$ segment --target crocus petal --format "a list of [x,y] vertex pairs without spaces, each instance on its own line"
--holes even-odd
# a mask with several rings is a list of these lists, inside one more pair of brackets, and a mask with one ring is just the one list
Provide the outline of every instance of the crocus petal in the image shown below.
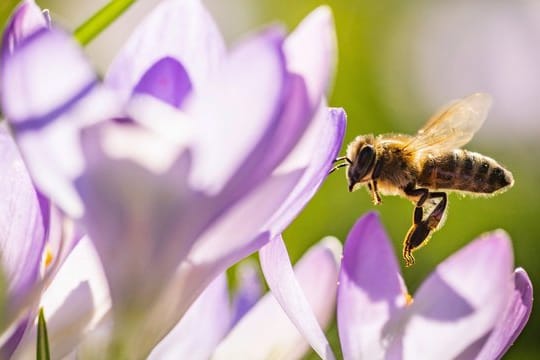
[[[0,201],[2,214],[0,218],[0,244],[1,252],[0,257],[3,275],[7,282],[8,309],[3,320],[9,322],[23,304],[29,305],[26,298],[39,276],[42,258],[49,227],[49,211],[47,206],[42,205],[14,142],[3,123],[0,127],[0,174]],[[1,324],[2,329],[7,324]],[[10,312],[15,313],[10,316]]]
[[[405,359],[418,359],[453,358],[467,349],[470,345],[488,335],[505,309],[513,290],[513,283],[510,277],[513,265],[513,255],[510,241],[505,233],[500,231],[485,236],[475,241],[452,256],[439,265],[436,270],[420,287],[406,317],[398,321],[404,328],[398,331],[403,334],[402,340],[393,341],[391,353],[402,353]],[[395,324],[390,324],[388,330],[391,337]]]
[[258,272],[255,262],[248,259],[248,260],[241,262],[236,268],[236,277],[238,285],[235,291],[232,304],[233,308],[233,312],[232,325],[234,325],[255,305],[262,295],[263,289],[260,276]]
[[385,232],[376,213],[369,213],[356,222],[346,240],[339,278],[337,321],[344,359],[371,359],[384,358],[386,344],[381,341],[384,337],[385,325],[391,317],[399,311],[406,301],[407,290],[401,277],[398,262],[394,254],[392,245]]
[[313,196],[328,173],[342,145],[346,122],[346,114],[342,108],[327,108],[323,101],[309,127],[293,150],[274,172],[278,174],[296,169],[306,169],[302,177],[294,189],[288,196],[279,210],[269,222],[273,235],[281,233]]
[[308,15],[286,40],[284,45],[284,49],[287,60],[287,67],[289,71],[301,75],[305,82],[308,90],[310,103],[314,108],[318,105],[328,88],[329,83],[334,71],[337,55],[337,50],[336,37],[332,15],[330,8],[326,6],[321,6]]
[[[2,104],[5,115],[10,121],[16,132],[30,131],[40,129],[55,119],[58,114],[76,102],[96,85],[96,76],[84,58],[80,49],[67,35],[57,30],[42,29],[26,39],[4,62],[2,68]],[[59,58],[56,54],[63,54]],[[67,72],[71,76],[64,76]]]
[[477,359],[500,359],[509,349],[522,331],[528,320],[532,309],[533,297],[533,293],[532,284],[525,270],[519,268],[514,271],[514,288],[509,302],[504,313],[491,333],[489,337]]
[[[259,248],[253,246],[253,242],[262,234],[267,234],[266,241],[270,240],[269,235],[265,227],[269,219],[282,205],[283,201],[296,186],[303,173],[299,171],[294,171],[288,174],[277,175],[268,178],[254,191],[247,195],[240,202],[229,208],[226,215],[216,220],[198,240],[190,255],[190,260],[196,264],[218,262],[222,257],[226,257],[235,252],[242,252],[243,258]],[[249,222],[246,222],[246,214],[249,214]]]
[[171,331],[157,346],[150,355],[150,359],[208,359],[219,343],[229,330],[231,322],[231,311],[229,303],[227,280],[226,275],[221,275],[212,282],[192,305],[178,324]]
[[[110,308],[110,300],[106,280],[96,253],[91,241],[87,238],[83,238],[75,247],[59,270],[50,286],[45,292],[41,300],[40,307],[43,307],[46,319],[51,353],[58,358],[62,358],[72,352],[74,348],[93,327],[100,321]],[[13,358],[27,359],[35,357],[36,331],[36,326],[31,326],[25,335]]]
[[[315,255],[316,251],[308,252],[303,262],[299,262],[297,271],[298,281],[295,277],[283,240],[278,237],[262,248],[259,253],[262,268],[267,282],[273,295],[294,324],[322,359],[335,359],[334,355],[322,330],[319,323],[327,324],[331,317],[330,312],[326,313],[321,320],[321,310],[329,311],[334,308],[337,274],[337,265],[336,254],[332,250],[330,246],[326,247],[321,246],[318,250],[319,254]],[[306,298],[317,299],[326,297],[327,303],[320,303],[315,311],[318,316],[316,318]],[[329,260],[331,265],[329,269],[324,269],[325,265]],[[305,272],[305,268],[301,267],[302,263],[311,273]],[[336,246],[335,242],[331,245]]]
[[156,62],[165,57],[171,57],[179,62],[186,70],[196,90],[216,69],[225,52],[224,42],[211,16],[198,0],[164,0],[154,10],[138,27],[110,66],[105,80],[108,85],[120,90],[128,97],[145,72]]
[[[86,210],[83,219],[88,234],[94,241],[110,285],[114,308],[147,307],[164,286],[163,279],[168,279],[187,254],[195,238],[207,219],[203,212],[194,207],[197,203],[206,204],[196,193],[191,192],[184,182],[190,166],[189,154],[182,153],[173,158],[172,163],[161,171],[146,168],[144,163],[134,158],[116,157],[114,146],[130,146],[145,135],[156,144],[161,140],[130,124],[118,124],[110,123],[87,128],[82,134],[82,143],[87,165],[84,174],[75,181],[75,187],[85,201]],[[151,151],[153,143],[140,142],[145,150]],[[156,153],[158,157],[166,154],[162,151]],[[151,277],[148,271],[148,266],[152,266]],[[132,156],[144,153],[134,151]],[[136,181],[125,182],[128,178]],[[126,247],[130,255],[126,256]]]
[[[332,316],[334,305],[338,263],[336,259],[335,249],[340,246],[335,239],[326,241],[314,247],[296,264],[294,274],[280,238],[270,243],[275,245],[276,253],[266,252],[267,272],[273,272],[266,275],[267,279],[271,278],[273,283],[280,280],[280,286],[274,286],[273,291],[262,298],[240,321],[237,325],[219,346],[212,358],[219,359],[248,358],[253,359],[292,359],[301,358],[308,348],[302,335],[317,333],[318,343],[322,347],[316,346],[322,351],[323,358],[334,358],[331,350],[318,323],[323,326],[327,325]],[[287,309],[300,311],[293,317],[301,323],[302,334],[294,326],[276,300],[278,297],[287,304]],[[290,303],[283,295],[292,296]],[[273,271],[276,267],[280,268],[278,272]],[[301,302],[293,305],[296,300]],[[285,276],[279,279],[279,275]]]
[[72,186],[71,180],[83,170],[83,162],[76,133],[80,127],[86,124],[113,117],[118,111],[118,105],[114,97],[96,85],[97,78],[77,44],[67,35],[55,29],[48,30],[42,29],[23,41],[13,54],[7,57],[0,68],[0,81],[2,108],[15,134],[19,146],[33,179],[41,191],[54,200],[66,213],[79,217],[83,211],[82,205]]
[[[226,267],[255,251],[273,237],[279,235],[311,197],[326,175],[341,145],[345,126],[345,113],[340,109],[321,109],[318,117],[310,127],[291,156],[287,158],[288,165],[282,166],[280,172],[285,175],[272,175],[250,194],[228,211],[227,216],[213,225],[197,242],[190,255],[190,262],[194,264],[210,264],[215,263],[218,268],[228,261],[232,261]],[[245,223],[245,214],[250,214],[250,221]],[[300,169],[308,167],[305,171],[294,171],[290,169]],[[293,171],[288,174],[285,171]]]
[[134,88],[134,92],[138,94],[145,94],[153,96],[162,101],[172,106],[179,108],[186,96],[190,93],[192,86],[189,76],[182,64],[172,57],[164,57],[151,66]]
[[6,56],[14,51],[17,46],[26,38],[38,30],[48,26],[47,20],[39,7],[38,7],[33,0],[24,0],[19,5],[12,15],[10,20],[4,31],[2,43],[2,57]]
[[277,29],[270,29],[263,33],[255,36],[238,45],[225,59],[216,74],[197,95],[186,101],[186,112],[196,121],[195,136],[196,141],[193,145],[194,167],[190,175],[190,186],[214,195],[221,190],[234,173],[241,165],[245,157],[272,128],[281,106],[285,79],[285,62],[282,51],[283,34]]

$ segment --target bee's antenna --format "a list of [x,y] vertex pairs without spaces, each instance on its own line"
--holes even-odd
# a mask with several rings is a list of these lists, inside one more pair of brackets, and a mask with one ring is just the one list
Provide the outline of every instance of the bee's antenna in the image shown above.
[[343,157],[339,157],[334,160],[333,163],[340,161],[347,161],[348,164],[352,164],[352,161],[345,156],[341,156]]
[[339,169],[340,168],[345,167],[350,165],[350,163],[349,162],[346,162],[339,164],[335,166],[330,170],[328,174],[330,174]]

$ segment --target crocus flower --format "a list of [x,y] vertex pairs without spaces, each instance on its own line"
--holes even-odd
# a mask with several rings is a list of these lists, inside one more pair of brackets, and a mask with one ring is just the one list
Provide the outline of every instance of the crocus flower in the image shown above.
[[[527,322],[532,306],[532,285],[525,271],[520,268],[513,270],[513,258],[510,240],[504,232],[499,231],[484,235],[438,265],[434,272],[425,280],[413,298],[408,292],[400,273],[398,260],[395,255],[391,244],[376,214],[372,213],[360,219],[352,229],[346,241],[339,277],[337,305],[337,320],[343,359],[496,359],[502,357],[517,337]],[[294,301],[289,299],[280,303],[296,321],[305,337],[313,338],[313,330],[302,325],[304,315],[298,315],[288,310]],[[332,358],[334,354],[318,352],[324,358]],[[321,344],[316,341],[311,341],[313,348],[320,348]],[[275,247],[277,243],[270,243],[265,247]],[[269,271],[276,271],[276,267],[269,267]],[[273,289],[276,285],[269,282],[269,286]]]
[[[183,358],[202,359],[218,359],[245,358],[255,359],[280,358],[291,359],[300,357],[309,348],[302,336],[288,318],[270,292],[261,298],[262,288],[260,277],[252,262],[244,262],[237,269],[239,283],[231,298],[225,273],[220,274],[202,293],[172,330],[151,352],[149,359],[179,359]],[[85,333],[80,331],[80,323],[95,327],[100,321],[110,302],[105,278],[96,253],[89,239],[82,239],[69,256],[45,294],[40,305],[49,311],[48,329],[51,353],[58,358],[70,354],[83,358],[90,345],[84,342]],[[328,238],[313,246],[298,262],[293,269],[310,307],[314,312],[319,325],[326,328],[332,318],[335,309],[336,287],[341,247],[337,239]],[[15,354],[16,358],[31,358],[35,351],[35,327],[25,337]],[[92,301],[84,301],[90,297]],[[92,318],[89,322],[87,316]]]
[[270,28],[250,36],[228,51],[211,17],[197,0],[167,0],[162,2],[138,28],[112,64],[104,82],[100,82],[81,51],[71,38],[56,28],[39,27],[10,46],[3,46],[0,79],[2,107],[33,178],[38,187],[67,214],[73,217],[94,243],[109,286],[113,321],[110,350],[126,357],[143,357],[180,319],[187,309],[212,279],[231,265],[267,243],[283,230],[311,197],[325,176],[341,145],[345,119],[343,110],[326,108],[325,94],[334,66],[335,38],[331,14],[326,7],[316,9],[287,39],[280,28]]

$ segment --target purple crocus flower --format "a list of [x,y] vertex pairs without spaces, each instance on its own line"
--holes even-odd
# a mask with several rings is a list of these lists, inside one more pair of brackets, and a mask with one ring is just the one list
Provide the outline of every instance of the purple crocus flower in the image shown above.
[[[343,358],[347,360],[354,359],[498,359],[507,351],[524,327],[529,317],[532,305],[532,286],[526,272],[520,268],[513,270],[513,259],[511,243],[507,235],[499,231],[482,236],[437,266],[436,270],[424,281],[413,298],[408,292],[400,273],[399,264],[389,240],[376,214],[371,213],[358,220],[346,240],[339,278],[337,305],[337,320]],[[306,316],[290,310],[295,302],[294,297],[289,296],[280,303],[315,349],[324,349],[326,343],[313,336],[317,331],[304,325]],[[280,293],[288,285],[268,282],[272,291]],[[322,358],[334,358],[331,352],[317,351]],[[267,266],[267,271],[276,272],[279,266]],[[263,249],[277,247],[278,243],[270,243]]]
[[[243,263],[237,268],[239,284],[231,299],[225,273],[220,274],[203,292],[187,311],[181,320],[161,342],[151,352],[149,359],[179,359],[183,358],[204,359],[228,359],[235,358],[266,359],[277,355],[288,359],[299,358],[308,348],[308,344],[288,318],[272,295],[268,293],[261,298],[262,284],[253,263]],[[91,339],[85,342],[85,327],[95,327],[111,318],[107,315],[110,304],[105,277],[92,243],[84,238],[76,246],[46,292],[40,305],[49,310],[48,328],[51,352],[56,357],[62,357],[69,354],[83,356],[93,344]],[[326,327],[332,318],[335,309],[336,291],[341,246],[336,239],[328,238],[311,248],[295,265],[294,272],[309,304],[320,326]],[[35,327],[25,337],[15,354],[16,358],[31,358],[35,352]],[[319,272],[321,276],[313,277],[314,272]]]
[[269,28],[247,38],[228,51],[211,17],[197,0],[164,0],[137,29],[111,66],[104,82],[100,82],[81,51],[71,38],[56,28],[38,27],[1,50],[0,83],[2,107],[33,178],[38,187],[67,214],[75,218],[94,244],[109,285],[113,322],[111,340],[124,357],[144,356],[179,320],[191,304],[212,279],[232,264],[262,247],[283,230],[311,197],[325,176],[341,145],[345,119],[343,110],[326,108],[325,93],[333,71],[335,55],[335,37],[331,13],[326,7],[318,8],[287,38],[279,27]]
[[527,322],[532,304],[532,286],[525,271],[520,268],[513,270],[513,256],[510,238],[503,232],[498,231],[480,237],[438,265],[435,271],[422,283],[413,299],[408,293],[400,274],[398,262],[390,242],[376,214],[369,214],[357,222],[349,234],[344,251],[338,291],[338,324],[344,357],[348,359],[386,357],[425,359],[441,358],[486,359],[500,358],[516,338]]

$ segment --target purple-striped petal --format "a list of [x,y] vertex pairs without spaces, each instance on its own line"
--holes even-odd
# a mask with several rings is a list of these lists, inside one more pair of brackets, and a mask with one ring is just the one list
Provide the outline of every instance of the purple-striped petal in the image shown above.
[[182,319],[160,343],[154,349],[150,355],[150,359],[208,359],[215,349],[221,340],[227,333],[230,327],[232,316],[229,301],[228,289],[226,276],[222,274],[209,285],[188,310]]
[[388,325],[390,335],[397,328],[404,338],[395,340],[390,351],[394,354],[402,354],[405,359],[416,359],[453,358],[468,350],[469,347],[489,334],[503,313],[513,291],[513,282],[511,277],[513,265],[513,255],[510,241],[505,233],[500,231],[485,236],[475,241],[440,264],[437,268],[420,287],[406,316],[396,324]]
[[33,0],[23,0],[13,13],[11,18],[4,31],[2,41],[2,59],[15,51],[16,48],[23,40],[39,30],[49,26],[47,19]]
[[108,85],[123,92],[127,98],[143,75],[153,64],[166,57],[170,57],[178,61],[185,69],[196,91],[216,69],[225,53],[225,47],[224,42],[211,16],[198,0],[164,0],[153,11],[138,27],[110,66],[105,80]]
[[359,359],[384,358],[386,344],[384,342],[387,322],[403,308],[407,301],[408,293],[400,273],[399,264],[390,241],[381,224],[377,214],[369,213],[357,221],[348,235],[345,245],[339,279],[337,320],[343,355],[346,360]]
[[[190,185],[211,194],[217,194],[241,166],[247,154],[251,153],[260,140],[269,132],[273,131],[283,100],[285,79],[285,62],[282,51],[283,34],[276,29],[270,29],[243,42],[230,53],[219,68],[218,72],[197,95],[186,101],[186,112],[195,120],[195,132],[194,137],[196,141],[193,145],[194,166],[190,176]],[[246,181],[243,191],[247,191],[245,186],[251,183]]]
[[496,326],[490,334],[477,359],[500,359],[508,350],[513,344],[525,326],[529,318],[532,309],[533,299],[533,291],[532,284],[527,274],[524,269],[519,268],[514,271],[514,288],[512,292],[510,300],[503,314],[499,319]]
[[39,277],[43,253],[49,230],[49,215],[48,204],[44,202],[43,206],[29,176],[15,144],[3,124],[0,128],[0,181],[0,209],[2,213],[0,217],[0,242],[1,254],[0,258],[3,275],[7,283],[7,307],[4,321],[11,321],[18,312],[21,306],[28,306],[30,302],[27,298]]
[[12,54],[6,58],[1,67],[2,106],[5,116],[10,122],[16,133],[39,130],[54,121],[61,113],[74,104],[94,87],[97,79],[95,73],[86,61],[81,51],[72,39],[65,34],[57,30],[42,29],[25,39]]
[[[278,249],[277,257],[268,260],[273,263],[271,270],[274,266],[285,265],[278,273],[287,276],[281,279],[279,289],[274,286],[274,291],[264,296],[240,321],[220,345],[212,357],[216,359],[246,358],[253,359],[266,359],[273,358],[296,359],[301,358],[308,348],[303,336],[306,332],[300,333],[283,310],[274,296],[283,290],[289,295],[298,294],[293,298],[297,300],[302,299],[302,306],[294,308],[300,311],[294,318],[301,317],[300,323],[305,324],[314,321],[319,333],[319,340],[326,343],[326,353],[324,358],[332,358],[332,353],[317,322],[323,327],[327,325],[332,316],[334,306],[338,263],[336,259],[335,248],[340,246],[333,240],[329,240],[313,247],[296,265],[293,273],[287,255]],[[271,243],[282,242],[278,238]],[[286,308],[293,310],[292,306]],[[304,331],[308,329],[301,327]]]
[[80,127],[87,124],[114,117],[120,105],[113,95],[97,86],[97,77],[87,62],[81,50],[71,37],[55,29],[38,31],[23,41],[13,54],[7,57],[0,68],[0,80],[2,109],[14,132],[23,156],[35,183],[44,194],[53,199],[66,213],[79,217],[83,211],[82,205],[71,184],[71,180],[83,170],[83,161],[77,134]]
[[[335,303],[335,286],[337,279],[337,264],[336,255],[328,248],[321,247],[322,254],[315,254],[315,250],[311,253],[306,254],[305,263],[300,262],[297,266],[300,272],[301,264],[309,267],[309,272],[297,273],[298,281],[295,276],[285,246],[281,237],[277,237],[262,248],[259,252],[261,264],[265,277],[274,297],[281,306],[292,322],[322,359],[334,359],[335,357],[321,327],[320,323],[328,323],[331,317],[331,313]],[[311,308],[308,298],[315,299],[327,299],[318,311]],[[321,320],[321,308],[328,311]],[[331,264],[330,269],[324,265],[328,260]],[[294,353],[293,348],[288,350]],[[319,314],[317,318],[314,313]]]
[[332,15],[330,8],[326,6],[321,6],[308,15],[286,40],[284,45],[284,49],[287,60],[287,67],[289,71],[302,76],[306,84],[309,96],[309,101],[312,107],[317,107],[324,95],[328,90],[329,84],[334,72],[337,58],[337,50],[336,37]]

